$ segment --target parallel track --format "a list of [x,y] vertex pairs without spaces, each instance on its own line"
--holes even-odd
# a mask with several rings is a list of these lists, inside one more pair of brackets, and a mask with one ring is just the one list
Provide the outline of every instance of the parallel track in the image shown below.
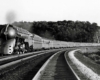
[[[26,62],[31,59],[37,57],[35,56],[39,56],[47,53],[50,52],[50,50],[46,50],[48,51],[41,51],[27,54],[20,55],[16,55],[7,57],[0,59],[0,74],[4,74],[5,72],[9,71],[10,67],[12,66],[16,67],[17,64],[23,64],[23,62]],[[51,53],[53,51],[57,51],[55,50],[51,50]]]
[[2,65],[13,61],[27,57],[40,54],[46,52],[44,53],[51,51],[49,50],[43,50],[45,51],[40,51],[27,53],[23,54],[12,55],[4,56],[0,57],[0,65]]

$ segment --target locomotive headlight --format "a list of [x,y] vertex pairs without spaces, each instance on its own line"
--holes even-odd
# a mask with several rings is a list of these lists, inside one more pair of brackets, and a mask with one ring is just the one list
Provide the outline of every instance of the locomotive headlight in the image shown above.
[[16,37],[16,30],[12,27],[8,27],[8,32],[7,30],[8,34],[8,37],[12,38]]

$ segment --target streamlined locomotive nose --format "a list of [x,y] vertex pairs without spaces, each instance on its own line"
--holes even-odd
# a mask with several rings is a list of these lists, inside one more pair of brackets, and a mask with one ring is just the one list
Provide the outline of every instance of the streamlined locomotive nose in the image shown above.
[[13,26],[9,25],[6,26],[1,30],[0,35],[2,38],[6,38],[6,40],[9,39],[15,38],[17,33],[15,28]]
[[12,26],[8,25],[6,26],[1,30],[0,35],[1,40],[2,39],[0,51],[1,55],[2,53],[5,54],[12,54],[14,50],[15,42],[16,44],[16,39],[15,39],[17,32],[16,34],[16,29]]

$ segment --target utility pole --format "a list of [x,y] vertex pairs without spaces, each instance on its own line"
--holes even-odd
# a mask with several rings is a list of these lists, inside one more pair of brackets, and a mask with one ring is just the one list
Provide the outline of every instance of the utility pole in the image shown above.
[[99,35],[98,37],[99,33],[99,30],[96,35],[97,39],[97,43],[99,43]]

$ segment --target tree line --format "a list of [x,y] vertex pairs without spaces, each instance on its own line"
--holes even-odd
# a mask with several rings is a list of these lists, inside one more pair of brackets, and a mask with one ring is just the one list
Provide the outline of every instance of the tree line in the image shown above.
[[[15,25],[19,26],[23,28],[25,28],[31,32],[41,36],[41,37],[45,37],[46,38],[58,40],[65,41],[80,42],[94,42],[94,39],[93,38],[95,34],[99,27],[97,24],[98,23],[91,23],[88,21],[75,21],[67,20],[69,21],[63,20],[65,21],[59,21],[55,22],[49,21],[50,22],[45,21],[31,22],[16,22],[12,24]],[[28,26],[25,26],[26,25]]]

